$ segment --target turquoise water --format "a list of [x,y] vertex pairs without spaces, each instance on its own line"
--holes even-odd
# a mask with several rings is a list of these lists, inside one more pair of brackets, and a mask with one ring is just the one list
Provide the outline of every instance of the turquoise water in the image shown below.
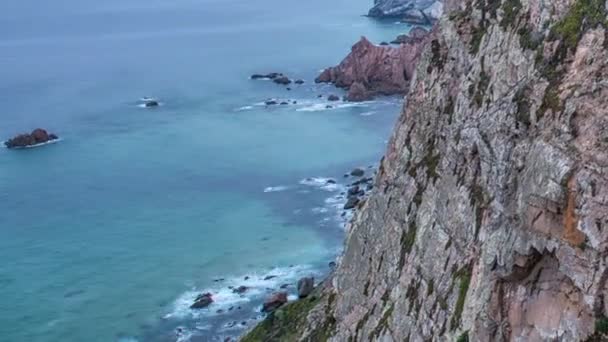
[[[309,273],[322,278],[341,246],[344,231],[330,198],[340,194],[341,186],[326,188],[302,180],[308,177],[333,177],[342,182],[342,174],[353,167],[373,164],[379,159],[400,105],[399,99],[388,98],[356,106],[339,105],[329,111],[318,94],[341,93],[329,86],[317,86],[311,82],[321,68],[337,63],[362,34],[375,41],[388,40],[408,29],[400,24],[375,22],[359,15],[369,9],[369,1],[320,1],[178,0],[174,1],[114,0],[101,2],[66,0],[45,3],[11,0],[0,3],[0,119],[0,139],[41,126],[63,137],[59,143],[25,151],[0,150],[0,325],[0,341],[208,341],[234,336],[259,319],[259,303],[269,291]],[[248,80],[250,73],[277,71],[308,81],[290,91],[269,82]],[[197,292],[213,291],[216,301],[209,310],[195,311],[187,309]],[[137,106],[141,96],[157,96],[163,106],[148,110]],[[298,104],[269,108],[259,104],[268,98],[296,100]],[[233,295],[227,287],[245,284],[253,289],[243,297]]]

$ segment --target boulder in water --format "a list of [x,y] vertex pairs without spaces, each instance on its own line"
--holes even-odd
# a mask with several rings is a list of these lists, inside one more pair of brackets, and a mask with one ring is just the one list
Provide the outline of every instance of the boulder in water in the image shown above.
[[338,101],[341,99],[336,95],[333,94],[329,95],[327,99],[329,100],[327,101]]
[[288,85],[293,82],[287,77],[285,76],[281,76],[273,79],[273,82],[282,85]]
[[199,309],[208,307],[213,301],[212,294],[210,293],[205,293],[198,296],[197,297],[194,302],[190,307],[192,309]]
[[49,134],[45,129],[38,128],[27,134],[21,134],[14,137],[4,142],[4,145],[8,148],[22,148],[36,145],[45,143],[51,141],[59,139],[55,134]]
[[354,168],[356,169],[352,170],[350,174],[353,176],[358,177],[362,177],[365,173],[365,171],[363,169],[359,168]]

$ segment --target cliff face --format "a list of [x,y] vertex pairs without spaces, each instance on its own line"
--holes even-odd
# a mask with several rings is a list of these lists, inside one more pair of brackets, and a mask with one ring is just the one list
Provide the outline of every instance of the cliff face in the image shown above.
[[451,1],[444,3],[448,13],[435,26],[412,79],[409,96],[380,167],[373,194],[358,211],[350,227],[343,256],[331,282],[296,330],[299,340],[366,341],[453,341],[458,338],[476,341],[555,341],[602,340],[608,329],[607,279],[608,229],[608,36],[606,28],[606,4],[599,0],[495,0]]

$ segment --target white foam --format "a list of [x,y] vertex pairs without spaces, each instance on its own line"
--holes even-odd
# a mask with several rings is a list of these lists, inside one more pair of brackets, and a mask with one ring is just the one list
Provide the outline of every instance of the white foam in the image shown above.
[[290,187],[286,186],[269,186],[271,187],[266,187],[264,190],[265,193],[276,192],[284,191],[288,189]]
[[365,102],[329,102],[315,103],[296,109],[296,111],[307,112],[329,111],[334,110],[348,108],[363,107],[367,107],[374,101],[369,101]]
[[[256,298],[261,298],[270,293],[280,288],[280,286],[286,283],[292,283],[300,277],[313,275],[317,272],[307,265],[301,265],[290,267],[274,268],[267,271],[229,278],[222,282],[220,287],[215,287],[203,289],[192,288],[181,295],[174,301],[172,309],[169,313],[164,316],[165,319],[182,319],[188,317],[198,318],[219,315],[227,311],[232,307],[234,308],[245,304]],[[213,302],[207,308],[196,310],[190,309],[190,307],[198,295],[207,292],[212,294]],[[235,293],[230,287],[235,288],[241,286],[245,286],[249,289],[242,294]],[[219,309],[222,313],[217,313]]]
[[243,106],[239,108],[237,108],[237,111],[243,111],[250,110],[254,108],[253,106]]
[[[12,149],[16,149],[14,150],[21,149],[28,149],[40,147],[47,145],[54,144],[63,140],[62,138],[58,138],[58,139],[49,140],[49,141],[42,143],[32,145],[21,147],[17,147],[9,148]],[[9,149],[7,146],[3,143],[2,142],[2,146],[7,149]]]
[[[343,187],[342,186],[334,182],[336,181],[331,178],[317,177],[309,177],[311,178],[307,178],[300,181],[300,184],[310,186],[317,187],[324,190],[333,192],[341,189]],[[333,182],[327,182],[331,180],[335,181]]]
[[370,111],[362,113],[359,115],[364,116],[370,116],[376,114],[376,112],[374,111]]

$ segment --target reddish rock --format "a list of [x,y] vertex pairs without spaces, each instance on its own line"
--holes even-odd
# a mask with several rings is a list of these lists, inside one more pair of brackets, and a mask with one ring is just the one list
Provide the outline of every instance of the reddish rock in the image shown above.
[[48,142],[59,138],[54,134],[50,134],[44,129],[37,128],[29,134],[20,134],[15,137],[4,142],[5,146],[8,148],[21,148],[31,146]]
[[[403,44],[398,47],[382,46],[376,46],[364,37],[352,47],[350,54],[337,66],[325,69],[314,82],[321,83],[333,83],[338,87],[348,89],[350,94],[346,98],[352,101],[360,101],[367,100],[376,95],[385,95],[404,94],[408,91],[409,82],[414,72],[416,62],[427,39],[420,39],[416,42]],[[416,37],[422,36],[421,31],[416,31]],[[355,84],[355,89],[350,93],[350,88]]]
[[287,293],[285,292],[279,292],[273,294],[265,300],[264,304],[263,305],[262,312],[268,313],[273,311],[275,310],[284,304],[286,304],[288,300],[287,299]]

